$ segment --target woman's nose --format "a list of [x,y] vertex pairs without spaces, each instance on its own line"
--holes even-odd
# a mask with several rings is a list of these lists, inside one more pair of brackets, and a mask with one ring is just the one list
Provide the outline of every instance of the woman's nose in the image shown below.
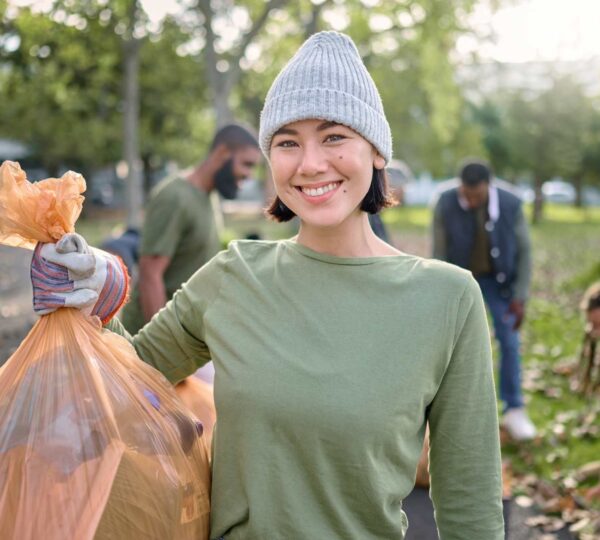
[[307,177],[312,177],[327,171],[328,165],[326,155],[318,145],[314,144],[308,144],[304,146],[301,160],[298,169],[298,173]]

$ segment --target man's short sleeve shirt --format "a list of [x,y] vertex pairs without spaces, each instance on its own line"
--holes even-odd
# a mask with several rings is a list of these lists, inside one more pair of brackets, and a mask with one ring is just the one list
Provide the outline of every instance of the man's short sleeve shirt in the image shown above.
[[150,255],[168,256],[171,261],[165,273],[164,278],[168,298],[197,270],[218,252],[220,247],[214,214],[208,194],[192,185],[180,177],[173,177],[162,182],[154,189],[146,211],[139,256]]

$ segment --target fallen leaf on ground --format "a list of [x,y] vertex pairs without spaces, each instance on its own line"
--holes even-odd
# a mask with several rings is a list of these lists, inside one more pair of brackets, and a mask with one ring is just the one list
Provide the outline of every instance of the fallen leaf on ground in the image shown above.
[[594,476],[600,476],[600,461],[594,461],[586,464],[582,466],[576,471],[575,476],[580,482]]
[[584,494],[585,499],[591,502],[591,501],[598,500],[600,501],[600,485],[599,485],[592,487],[585,491]]
[[519,506],[523,508],[528,508],[532,506],[534,502],[532,498],[525,495],[520,495],[515,498],[515,503]]

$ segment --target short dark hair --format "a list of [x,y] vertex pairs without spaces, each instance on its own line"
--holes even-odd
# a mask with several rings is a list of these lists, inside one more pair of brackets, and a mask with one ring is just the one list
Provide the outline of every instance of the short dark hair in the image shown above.
[[243,126],[239,124],[229,124],[219,129],[216,133],[210,147],[210,152],[222,144],[223,144],[230,150],[237,150],[248,146],[252,147],[259,148],[258,140],[254,131],[252,128]]
[[473,160],[469,159],[464,161],[461,165],[459,175],[462,183],[468,186],[476,186],[484,182],[489,183],[492,174],[490,166],[486,162],[478,160]]
[[[397,201],[391,192],[390,194],[387,173],[384,169],[373,168],[372,180],[368,191],[362,201],[360,207],[361,210],[371,214],[377,214],[380,210],[396,205]],[[271,219],[280,222],[286,222],[294,218],[296,214],[284,204],[277,195],[265,211],[266,216]]]

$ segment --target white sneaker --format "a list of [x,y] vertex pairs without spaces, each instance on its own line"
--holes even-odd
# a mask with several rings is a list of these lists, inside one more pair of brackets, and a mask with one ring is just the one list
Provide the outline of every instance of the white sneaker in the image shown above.
[[533,439],[536,435],[536,429],[527,414],[524,408],[511,408],[506,411],[502,418],[502,425],[508,432],[512,439],[516,441],[525,441]]

